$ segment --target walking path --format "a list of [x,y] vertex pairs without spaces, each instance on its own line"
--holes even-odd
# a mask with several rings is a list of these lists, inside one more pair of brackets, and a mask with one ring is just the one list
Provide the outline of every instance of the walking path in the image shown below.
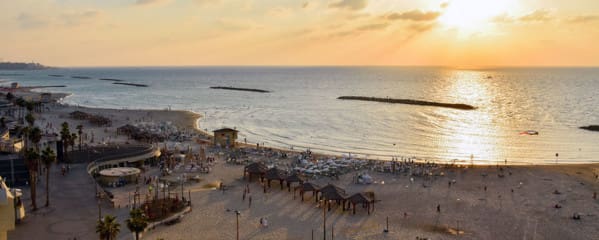
[[[98,200],[95,196],[95,189],[93,181],[87,174],[85,170],[86,164],[73,164],[70,171],[63,177],[60,173],[60,165],[56,165],[52,167],[50,177],[50,207],[44,207],[45,201],[45,182],[40,180],[37,187],[38,191],[37,201],[39,209],[35,212],[31,212],[29,193],[28,189],[24,190],[24,202],[28,210],[27,215],[24,221],[17,225],[17,229],[8,233],[8,238],[16,240],[21,239],[34,239],[38,240],[49,239],[97,239],[95,228],[98,217],[98,208],[93,206],[98,206]],[[117,216],[118,221],[121,225],[121,232],[117,239],[131,239],[131,235],[124,222],[128,215],[128,211],[126,208],[116,209],[111,207],[106,201],[102,201],[101,208],[102,214],[109,214]],[[45,180],[45,176],[40,178]]]

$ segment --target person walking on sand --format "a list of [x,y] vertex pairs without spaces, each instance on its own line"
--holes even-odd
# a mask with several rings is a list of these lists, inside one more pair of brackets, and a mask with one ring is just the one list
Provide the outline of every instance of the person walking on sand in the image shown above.
[[437,206],[437,212],[440,213],[441,212],[440,205],[439,203]]
[[251,208],[252,198],[251,193],[248,197],[248,208]]
[[246,195],[246,191],[245,188],[242,196],[242,201],[245,201]]

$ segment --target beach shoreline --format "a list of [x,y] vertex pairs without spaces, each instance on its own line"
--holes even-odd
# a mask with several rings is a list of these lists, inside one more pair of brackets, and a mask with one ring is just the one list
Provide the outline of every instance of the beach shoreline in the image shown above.
[[[327,227],[329,232],[334,232],[336,239],[412,239],[416,237],[447,238],[456,237],[454,233],[458,228],[460,239],[495,239],[496,235],[512,239],[524,236],[541,239],[580,239],[599,234],[599,230],[593,226],[599,219],[599,201],[592,198],[594,192],[599,192],[599,164],[517,165],[504,164],[482,165],[450,165],[439,164],[434,175],[413,176],[409,170],[392,173],[383,169],[393,163],[385,160],[368,160],[370,167],[356,170],[337,176],[321,176],[308,180],[322,186],[332,183],[345,189],[348,193],[375,192],[377,201],[373,212],[369,216],[364,209],[358,208],[356,216],[337,207],[328,214]],[[234,233],[231,215],[225,209],[238,209],[242,213],[240,230],[244,239],[306,239],[312,230],[320,237],[322,233],[322,209],[308,193],[304,202],[299,200],[296,192],[289,192],[275,180],[271,189],[256,181],[247,182],[242,176],[244,166],[228,163],[229,149],[212,148],[210,154],[216,161],[210,173],[202,176],[201,183],[187,186],[194,209],[182,219],[181,223],[171,226],[159,226],[143,234],[149,239],[190,239],[200,234],[211,239],[231,239]],[[73,127],[77,124],[83,124],[85,133],[94,133],[98,144],[105,143],[127,144],[135,141],[117,133],[116,128],[126,124],[141,123],[162,123],[169,122],[180,131],[197,133],[208,141],[213,137],[199,126],[200,114],[183,110],[157,110],[96,108],[71,105],[58,101],[69,94],[52,94],[56,103],[50,104],[47,110],[39,114],[41,125],[59,126],[64,121]],[[256,149],[256,145],[239,143],[244,151],[261,153],[251,160],[288,166],[295,161],[300,151],[267,147]],[[27,229],[52,229],[51,219],[35,214],[31,220],[35,225],[26,223],[8,235],[15,239],[29,239],[33,237]],[[106,117],[112,120],[112,126],[94,126],[84,121],[70,118],[69,114],[75,111],[81,111]],[[211,144],[200,144],[192,140],[179,144],[180,149],[190,148],[196,151]],[[354,180],[358,174],[367,174],[373,177],[373,184],[359,184]],[[315,162],[324,162],[341,156],[313,153]],[[248,206],[247,199],[241,199],[242,193],[247,186],[252,188],[253,203]],[[108,211],[120,216],[122,222],[127,216],[126,208],[114,207]],[[229,187],[226,192],[204,187],[216,183],[223,183]],[[135,189],[122,190],[120,201],[116,206],[127,205],[127,194]],[[80,207],[87,212],[93,212],[97,206],[92,202]],[[271,224],[266,228],[253,224],[266,217]],[[63,238],[69,236],[50,231],[48,238]],[[583,220],[579,221],[570,219],[573,213],[581,213]],[[390,222],[390,230],[387,234],[383,232],[386,217]],[[421,164],[406,164],[408,169],[425,165]],[[281,153],[286,153],[291,157],[281,158]],[[94,231],[87,231],[85,236],[92,236]],[[50,213],[47,217],[56,218],[56,213]]]
[[[71,93],[57,92],[52,92],[52,101],[65,107],[76,107],[82,109],[87,109],[91,111],[98,110],[106,113],[128,111],[132,114],[145,114],[150,113],[162,116],[172,114],[177,116],[169,119],[175,120],[177,124],[198,133],[207,138],[212,138],[213,136],[210,132],[200,126],[200,121],[203,117],[201,113],[196,112],[189,110],[154,109],[114,108],[107,108],[91,106],[84,106],[66,103],[65,99],[73,95]],[[520,162],[497,160],[493,162],[485,161],[474,161],[474,165],[467,160],[461,160],[457,161],[453,160],[431,160],[423,159],[417,156],[413,156],[405,158],[421,162],[431,162],[443,165],[478,166],[553,166],[557,165],[562,166],[599,166],[599,162],[581,163],[560,163],[556,164],[547,162],[542,163]],[[18,91],[27,94],[41,94],[44,87],[28,86],[17,88]],[[299,153],[311,148],[297,150],[274,146],[268,146],[267,149],[271,149],[288,153]],[[335,154],[331,153],[321,153],[317,148],[313,153],[320,157],[344,157],[344,153]],[[238,138],[237,144],[244,147],[255,148],[256,144],[251,142],[245,143]],[[350,153],[355,155],[359,158],[371,161],[377,161],[388,162],[392,160],[380,159],[374,159],[365,157],[358,154]],[[5,91],[9,88],[1,90]]]

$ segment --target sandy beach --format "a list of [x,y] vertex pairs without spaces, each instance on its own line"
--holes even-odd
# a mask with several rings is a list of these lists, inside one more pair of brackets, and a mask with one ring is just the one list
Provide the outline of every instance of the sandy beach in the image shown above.
[[[330,183],[338,185],[350,193],[372,191],[377,195],[374,210],[370,215],[359,206],[355,214],[336,208],[326,213],[327,239],[421,239],[596,239],[599,234],[599,199],[593,198],[593,194],[599,192],[599,165],[584,165],[488,166],[442,166],[437,170],[438,176],[418,177],[410,176],[406,173],[384,173],[371,168],[348,172],[336,178],[323,176],[309,181],[323,186]],[[191,192],[192,211],[183,218],[181,222],[170,226],[159,226],[143,234],[145,239],[235,239],[236,230],[235,210],[240,210],[239,223],[240,239],[313,239],[323,239],[323,211],[308,192],[304,203],[290,191],[279,189],[279,183],[274,181],[271,188],[264,194],[262,186],[257,180],[250,182],[242,179],[244,166],[226,163],[226,150],[214,149],[207,154],[216,159],[211,172],[202,176],[201,183],[185,185],[186,190]],[[184,111],[111,109],[85,108],[54,103],[46,105],[47,109],[37,116],[38,126],[57,129],[64,120],[73,128],[82,123],[85,134],[93,134],[96,141],[92,143],[87,139],[86,144],[135,142],[125,136],[116,134],[116,128],[127,124],[143,122],[169,122],[181,131],[190,132],[201,138],[207,138],[197,125],[198,114]],[[58,209],[43,215],[33,215],[34,220],[20,224],[15,231],[9,233],[9,239],[49,239],[66,238],[73,236],[54,233],[45,238],[28,231],[33,223],[43,226],[52,224],[51,220],[63,209]],[[104,116],[112,120],[111,127],[96,127],[84,121],[71,119],[67,116],[75,110]],[[285,159],[265,154],[252,160],[290,164],[299,154],[287,151],[290,157]],[[130,239],[131,235],[123,224],[126,216],[126,209],[115,209],[123,227],[118,239]],[[358,173],[367,173],[375,181],[371,184],[357,184],[354,179]],[[221,182],[228,186],[228,190],[222,191],[205,187],[206,183]],[[88,205],[81,206],[90,214],[98,207],[90,200]],[[200,145],[191,140],[180,144],[198,150]],[[93,228],[88,226],[87,232],[78,236],[93,236]],[[251,192],[243,200],[243,193],[247,183]],[[264,227],[259,224],[261,218],[268,219],[268,226]],[[574,214],[580,214],[581,220],[571,219]],[[389,232],[383,232],[388,218]],[[25,91],[14,94],[38,94]],[[252,144],[243,147],[250,149],[256,147]],[[135,187],[126,187],[122,194]],[[250,207],[249,196],[253,199]]]

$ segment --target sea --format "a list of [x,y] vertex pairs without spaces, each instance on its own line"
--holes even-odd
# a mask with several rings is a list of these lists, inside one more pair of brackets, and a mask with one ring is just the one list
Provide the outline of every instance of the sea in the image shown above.
[[[30,71],[0,71],[1,84],[6,85],[17,81],[21,86],[66,85],[62,88],[43,88],[35,91],[71,93],[62,102],[74,105],[123,109],[161,109],[188,110],[202,114],[198,127],[209,132],[224,126],[239,130],[239,140],[271,147],[318,152],[322,153],[384,160],[408,158],[427,161],[484,164],[555,164],[599,162],[599,132],[584,131],[578,127],[599,123],[599,68],[508,68],[462,69],[439,67],[103,67],[99,68],[64,68]],[[448,103],[461,103],[475,106],[476,110],[462,110],[449,108],[359,101],[337,100],[346,95],[420,100]],[[271,92],[265,93],[211,89],[212,86],[264,89]],[[119,79],[129,83],[145,84],[149,87],[118,85],[100,78]],[[536,131],[538,135],[522,134],[529,130]],[[82,76],[90,79],[73,78],[71,76]]]

